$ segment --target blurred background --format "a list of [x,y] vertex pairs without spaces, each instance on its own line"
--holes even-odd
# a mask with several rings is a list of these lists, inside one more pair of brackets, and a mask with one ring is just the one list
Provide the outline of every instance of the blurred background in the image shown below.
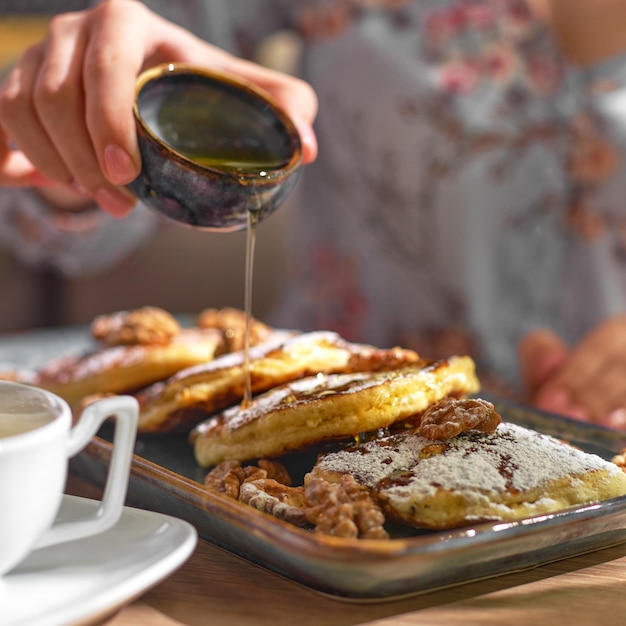
[[[68,279],[53,272],[29,269],[0,248],[0,285],[3,291],[0,301],[0,333],[10,333],[32,328],[89,323],[98,314],[147,305],[160,306],[174,313],[196,313],[207,307],[233,306],[243,308],[244,298],[245,232],[231,233],[196,232],[182,227],[172,225],[163,228],[120,263],[102,273]],[[0,0],[0,74],[5,72],[25,48],[43,38],[49,19],[56,13],[80,9],[86,3],[68,0]],[[265,320],[277,298],[282,274],[285,270],[284,245],[294,194],[291,199],[257,229],[254,272],[253,315]],[[290,54],[289,45],[274,49],[268,48],[267,55],[275,63],[287,66],[290,60],[280,57]]]

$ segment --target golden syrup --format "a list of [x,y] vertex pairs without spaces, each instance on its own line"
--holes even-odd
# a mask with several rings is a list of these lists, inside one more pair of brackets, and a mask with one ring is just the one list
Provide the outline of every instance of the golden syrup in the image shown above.
[[290,145],[284,133],[273,126],[259,122],[249,101],[226,90],[221,91],[200,82],[181,89],[172,89],[163,96],[157,108],[151,114],[154,119],[151,124],[158,136],[178,152],[194,162],[222,171],[253,174],[282,167],[290,160]]
[[259,211],[249,210],[247,218],[246,245],[244,297],[245,324],[244,335],[244,392],[241,407],[245,408],[250,405],[252,398],[252,387],[250,365],[250,329],[252,314],[252,298],[253,278],[254,256],[256,237],[256,228],[258,223]]
[[197,163],[220,171],[224,171],[240,173],[257,173],[279,167],[282,163],[275,154],[268,152],[246,152],[242,154],[235,153],[229,154],[223,151],[218,154],[195,153],[194,151],[177,149],[181,154]]

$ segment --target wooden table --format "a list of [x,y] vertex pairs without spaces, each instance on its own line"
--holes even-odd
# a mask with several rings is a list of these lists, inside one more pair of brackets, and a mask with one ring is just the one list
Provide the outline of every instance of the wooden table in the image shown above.
[[[394,601],[374,602],[348,602],[327,597],[248,562],[201,539],[194,553],[186,563],[168,578],[104,621],[99,626],[170,626],[174,624],[230,626],[348,626],[366,624],[393,626],[427,625],[464,626],[570,624],[574,626],[622,626],[626,621],[626,543],[621,545],[525,571]],[[92,487],[73,478],[68,485],[68,492],[87,497],[99,497]]]

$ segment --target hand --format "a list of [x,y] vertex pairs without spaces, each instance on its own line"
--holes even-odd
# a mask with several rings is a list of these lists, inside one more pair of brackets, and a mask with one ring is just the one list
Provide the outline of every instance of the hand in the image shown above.
[[552,29],[555,38],[564,53],[572,62],[582,65],[595,64],[624,53],[626,49],[626,31],[624,27],[626,20],[626,3],[620,0],[530,0],[531,5],[537,14],[543,17]]
[[[45,40],[27,49],[0,89],[0,186],[38,186],[42,193],[66,198],[70,189],[76,198],[93,198],[103,209],[116,216],[126,215],[136,202],[123,187],[137,176],[140,170],[140,159],[132,110],[136,77],[146,68],[164,62],[184,62],[208,66],[237,74],[270,92],[292,118],[302,138],[304,163],[314,160],[317,149],[312,123],[317,111],[317,101],[313,90],[303,81],[235,57],[199,39],[187,31],[163,19],[135,0],[108,0],[87,11],[63,14],[52,19]],[[61,186],[61,193],[53,193],[45,188]]]
[[546,330],[532,331],[520,343],[519,352],[522,377],[528,401],[540,409],[586,421],[590,421],[614,428],[626,429],[626,316],[618,316],[608,320],[589,333],[576,347],[570,348],[556,335]]

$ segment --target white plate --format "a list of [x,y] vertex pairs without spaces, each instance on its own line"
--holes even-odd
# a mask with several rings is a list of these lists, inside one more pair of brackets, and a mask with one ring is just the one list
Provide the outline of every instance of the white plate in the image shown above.
[[[176,569],[190,556],[196,545],[197,535],[195,528],[185,521],[157,513],[125,507],[119,522],[110,530],[96,536],[37,550],[15,569],[0,580],[0,625],[5,626],[50,626],[88,623],[106,616],[164,578]],[[65,495],[58,518],[65,520],[85,514],[85,508],[99,506],[97,501]]]

